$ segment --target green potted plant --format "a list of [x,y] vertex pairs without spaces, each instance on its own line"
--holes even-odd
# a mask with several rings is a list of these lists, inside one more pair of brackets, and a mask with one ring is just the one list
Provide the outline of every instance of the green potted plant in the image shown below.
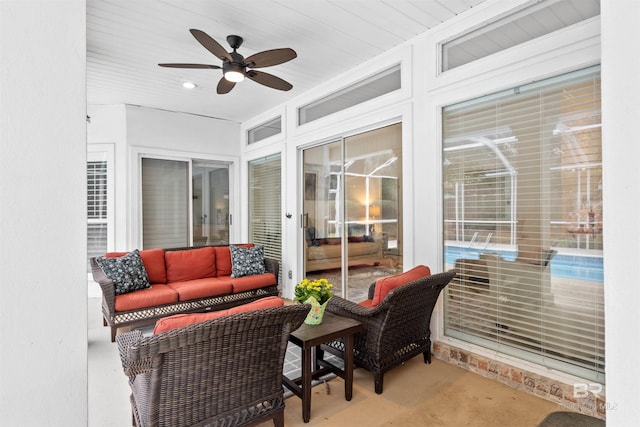
[[333,295],[332,289],[334,284],[329,283],[326,278],[311,280],[304,278],[295,288],[295,295],[294,300],[312,305],[310,311],[304,323],[311,324],[318,324],[322,322],[322,318],[328,301]]

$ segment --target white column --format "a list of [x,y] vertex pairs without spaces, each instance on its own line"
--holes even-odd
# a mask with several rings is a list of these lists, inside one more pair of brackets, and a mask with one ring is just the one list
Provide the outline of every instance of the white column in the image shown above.
[[86,186],[86,145],[85,32],[86,8],[84,0],[34,0],[24,1],[2,0],[0,4],[0,426],[87,426],[87,357]]
[[636,268],[640,251],[640,170],[637,165],[640,157],[640,57],[637,53],[637,48],[640,44],[640,0],[606,0],[601,2],[602,53],[602,99],[603,141],[604,261],[605,305],[607,425],[615,426],[636,425],[640,419],[640,406],[638,402],[640,383],[640,366],[638,360],[640,325],[637,315],[640,301],[640,290],[636,278]]

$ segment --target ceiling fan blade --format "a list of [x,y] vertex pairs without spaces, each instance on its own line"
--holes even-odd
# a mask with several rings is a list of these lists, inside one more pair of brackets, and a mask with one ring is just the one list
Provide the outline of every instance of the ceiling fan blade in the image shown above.
[[246,76],[256,82],[269,87],[280,90],[285,91],[290,90],[293,86],[286,81],[280,78],[270,74],[259,71],[251,70],[246,72]]
[[173,68],[183,68],[204,69],[221,69],[221,67],[216,65],[202,64],[177,63],[161,63],[163,64],[158,64],[159,66]]
[[227,80],[223,76],[219,82],[217,86],[217,93],[220,94],[225,94],[231,91],[235,85],[236,84],[235,82],[231,82]]
[[245,63],[252,68],[259,68],[277,65],[291,60],[297,57],[296,53],[293,49],[287,48],[282,48],[280,49],[274,49],[260,52],[245,58]]
[[208,50],[217,57],[222,60],[232,61],[231,55],[216,41],[204,32],[200,30],[194,29],[190,29],[190,31],[195,38]]

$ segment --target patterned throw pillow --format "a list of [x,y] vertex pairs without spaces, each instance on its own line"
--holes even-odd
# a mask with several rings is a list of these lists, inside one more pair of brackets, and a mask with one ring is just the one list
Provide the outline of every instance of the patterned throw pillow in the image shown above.
[[260,245],[250,248],[246,248],[233,245],[230,245],[232,264],[232,270],[231,277],[234,278],[253,275],[262,274],[266,272],[264,265],[264,246]]
[[107,277],[113,281],[115,288],[115,294],[118,295],[141,289],[149,288],[150,284],[146,270],[140,256],[139,250],[137,249],[121,257],[110,258],[102,257],[96,258],[96,261]]

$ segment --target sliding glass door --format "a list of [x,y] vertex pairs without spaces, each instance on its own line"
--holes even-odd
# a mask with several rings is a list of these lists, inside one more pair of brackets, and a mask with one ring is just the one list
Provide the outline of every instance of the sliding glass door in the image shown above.
[[193,242],[193,246],[212,245],[225,245],[229,243],[229,167],[225,164],[214,164],[207,162],[194,162],[192,169],[192,179],[193,193],[192,200]]
[[142,158],[142,216],[143,248],[198,246],[210,244],[229,244],[229,168],[227,164],[189,160],[174,160],[151,158]]
[[402,269],[402,245],[401,196],[402,192],[401,165],[401,125],[397,124],[372,131],[343,138],[318,146],[303,151],[304,180],[302,225],[304,229],[305,267],[306,277],[318,278],[325,277],[336,286],[337,293],[353,301],[366,299],[368,286],[377,279]]

